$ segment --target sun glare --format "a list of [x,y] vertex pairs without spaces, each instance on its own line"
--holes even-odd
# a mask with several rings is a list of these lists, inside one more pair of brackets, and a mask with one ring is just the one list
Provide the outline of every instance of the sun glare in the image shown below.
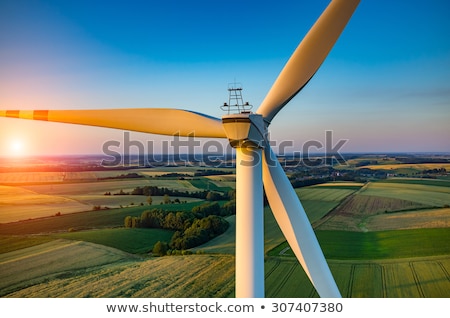
[[24,143],[22,140],[18,139],[13,139],[15,140],[11,140],[9,150],[10,148],[10,155],[15,156],[19,156],[24,154]]

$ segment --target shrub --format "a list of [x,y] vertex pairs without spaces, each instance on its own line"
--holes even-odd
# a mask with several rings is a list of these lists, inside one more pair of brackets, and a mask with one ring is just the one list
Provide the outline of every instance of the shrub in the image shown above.
[[168,244],[165,242],[158,241],[154,246],[152,252],[154,256],[164,256],[167,254],[168,248]]

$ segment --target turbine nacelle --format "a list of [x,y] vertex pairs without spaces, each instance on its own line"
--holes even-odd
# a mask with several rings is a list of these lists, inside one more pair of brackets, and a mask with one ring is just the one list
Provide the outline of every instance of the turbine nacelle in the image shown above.
[[232,147],[237,148],[264,148],[266,132],[265,124],[262,115],[245,112],[237,114],[226,115],[222,117],[222,121],[225,133]]

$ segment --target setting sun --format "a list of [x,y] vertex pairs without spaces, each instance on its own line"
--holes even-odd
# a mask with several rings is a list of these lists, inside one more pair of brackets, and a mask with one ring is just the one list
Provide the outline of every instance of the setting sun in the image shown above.
[[13,139],[15,140],[11,140],[9,144],[9,155],[15,156],[19,156],[24,154],[24,151],[25,145],[23,141],[19,139]]

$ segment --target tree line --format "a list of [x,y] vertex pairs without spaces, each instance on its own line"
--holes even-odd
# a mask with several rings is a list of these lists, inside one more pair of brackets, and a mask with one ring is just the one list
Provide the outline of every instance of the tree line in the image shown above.
[[[141,187],[139,186],[129,192],[121,190],[117,193],[112,194],[115,195],[133,195],[156,196],[164,196],[189,197],[196,198],[209,201],[230,200],[235,199],[235,190],[231,190],[226,193],[219,192],[206,190],[193,192],[176,190],[164,187],[152,186],[145,186]],[[105,195],[111,195],[111,192],[106,192]]]
[[[233,200],[221,206],[216,202],[207,202],[201,205],[195,207],[190,211],[182,211],[174,212],[156,208],[151,210],[144,211],[140,217],[127,216],[124,221],[125,227],[132,228],[153,228],[166,229],[175,231],[170,242],[159,242],[158,249],[167,250],[167,249],[176,250],[186,250],[202,244],[223,233],[228,229],[229,223],[222,217],[235,214],[235,201]],[[159,250],[157,254],[166,254]]]

